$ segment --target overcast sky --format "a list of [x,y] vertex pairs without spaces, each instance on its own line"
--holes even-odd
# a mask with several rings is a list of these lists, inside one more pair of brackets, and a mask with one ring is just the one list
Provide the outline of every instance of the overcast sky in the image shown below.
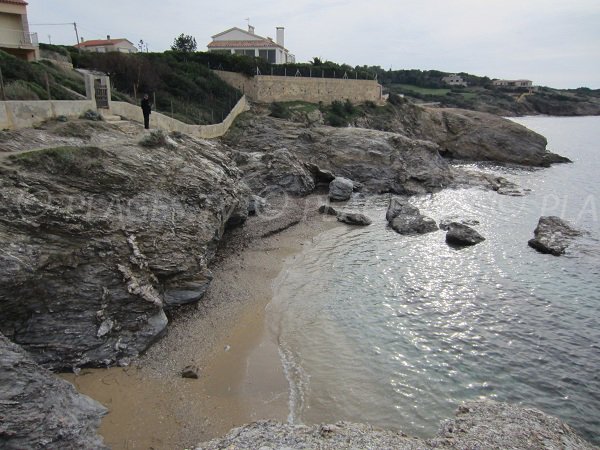
[[104,0],[94,1],[72,0],[27,0],[31,30],[38,33],[41,42],[72,45],[75,41],[74,27],[66,25],[51,26],[38,24],[77,22],[80,37],[90,39],[124,37],[136,44],[141,39],[148,43],[150,51],[163,51],[169,48],[175,37],[182,33],[196,37],[199,50],[205,50],[213,35],[235,26],[246,30],[248,17],[259,35],[275,37],[275,26],[285,26],[285,45],[296,57],[298,62],[306,62],[315,57],[352,65],[379,65],[384,68],[403,69],[435,69],[451,72],[466,72],[498,78],[524,78],[533,80],[535,84],[564,88],[587,87],[600,88],[600,0],[292,0],[225,0],[220,2],[200,0]]

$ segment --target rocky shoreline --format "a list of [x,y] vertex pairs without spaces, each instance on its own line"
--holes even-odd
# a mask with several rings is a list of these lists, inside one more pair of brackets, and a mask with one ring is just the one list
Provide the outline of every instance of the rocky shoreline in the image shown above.
[[[213,278],[210,266],[225,236],[243,247],[249,238],[240,227],[257,208],[310,194],[338,177],[345,177],[365,193],[411,195],[462,186],[477,186],[500,192],[511,185],[502,179],[460,169],[447,162],[453,158],[544,167],[567,159],[546,151],[546,139],[519,125],[490,115],[457,110],[432,110],[406,105],[387,126],[387,131],[363,128],[340,129],[275,119],[260,113],[246,113],[222,141],[207,141],[176,134],[149,141],[136,125],[93,124],[83,121],[48,124],[40,129],[0,133],[0,333],[23,349],[42,370],[77,370],[81,367],[127,366],[165,334],[169,318],[183,305],[196,303],[203,298]],[[13,414],[6,405],[20,397],[9,387],[21,382],[13,376],[0,393],[0,416],[9,417]],[[18,364],[13,362],[14,344],[0,340],[2,377]],[[288,214],[281,224],[273,214],[259,236],[273,235],[296,223]],[[75,427],[93,429],[103,411],[99,406],[89,406],[81,412],[87,418]],[[40,428],[39,441],[58,442],[52,427],[46,433]],[[17,445],[12,434],[0,428],[0,442]],[[59,389],[48,394],[60,403],[65,395]],[[225,235],[227,229],[242,230]]]

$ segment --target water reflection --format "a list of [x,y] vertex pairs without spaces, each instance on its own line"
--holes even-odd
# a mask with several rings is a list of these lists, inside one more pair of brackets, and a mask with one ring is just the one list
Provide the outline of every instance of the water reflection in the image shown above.
[[[585,195],[600,195],[598,184],[590,181],[600,169],[595,160],[587,164],[558,166],[547,170],[520,170],[487,166],[489,172],[500,173],[531,192],[526,197],[509,197],[478,189],[451,190],[410,200],[425,213],[438,221],[451,217],[479,221],[475,227],[487,240],[474,247],[457,250],[446,245],[443,231],[422,236],[400,236],[385,226],[386,197],[356,199],[356,205],[375,221],[366,228],[339,227],[322,234],[280,278],[269,314],[290,371],[298,401],[291,406],[292,421],[317,422],[342,419],[366,422],[419,435],[432,435],[441,419],[451,415],[458,402],[466,399],[489,398],[532,405],[567,420],[592,439],[600,434],[600,360],[599,356],[600,326],[599,227],[593,204]],[[558,258],[537,253],[525,245],[542,214],[557,214],[590,232],[566,257]],[[592,159],[594,148],[570,146],[578,157]],[[550,124],[547,132],[553,145],[573,144],[549,133],[561,129]],[[572,128],[565,136],[578,135]]]

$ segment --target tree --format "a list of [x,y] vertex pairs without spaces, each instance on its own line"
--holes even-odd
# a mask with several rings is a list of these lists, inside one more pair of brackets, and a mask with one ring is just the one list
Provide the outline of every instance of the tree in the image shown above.
[[190,53],[196,51],[197,45],[195,38],[190,35],[185,35],[182,33],[179,37],[175,38],[174,42],[171,48],[173,51],[177,51],[185,53]]

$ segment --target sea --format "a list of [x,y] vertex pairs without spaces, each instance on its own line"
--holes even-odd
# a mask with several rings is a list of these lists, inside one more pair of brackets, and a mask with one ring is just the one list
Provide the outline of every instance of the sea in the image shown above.
[[[348,208],[359,210],[374,220],[369,227],[338,226],[324,232],[305,245],[302,253],[287,260],[274,285],[274,296],[267,308],[267,324],[276,341],[289,385],[289,422],[309,424],[342,420],[367,423],[421,437],[433,437],[443,419],[451,418],[462,401],[489,399],[540,409],[569,423],[587,439],[600,445],[600,117],[557,118],[536,116],[512,119],[547,137],[549,150],[570,158],[574,162],[541,169],[469,164],[461,165],[505,177],[522,188],[526,196],[508,196],[480,188],[450,189],[409,199],[424,214],[438,220],[470,220],[486,240],[476,246],[459,249],[446,245],[444,231],[418,236],[401,236],[389,228],[384,218],[389,196],[357,196]],[[585,233],[574,241],[563,257],[541,254],[527,246],[540,216],[557,215]]]

